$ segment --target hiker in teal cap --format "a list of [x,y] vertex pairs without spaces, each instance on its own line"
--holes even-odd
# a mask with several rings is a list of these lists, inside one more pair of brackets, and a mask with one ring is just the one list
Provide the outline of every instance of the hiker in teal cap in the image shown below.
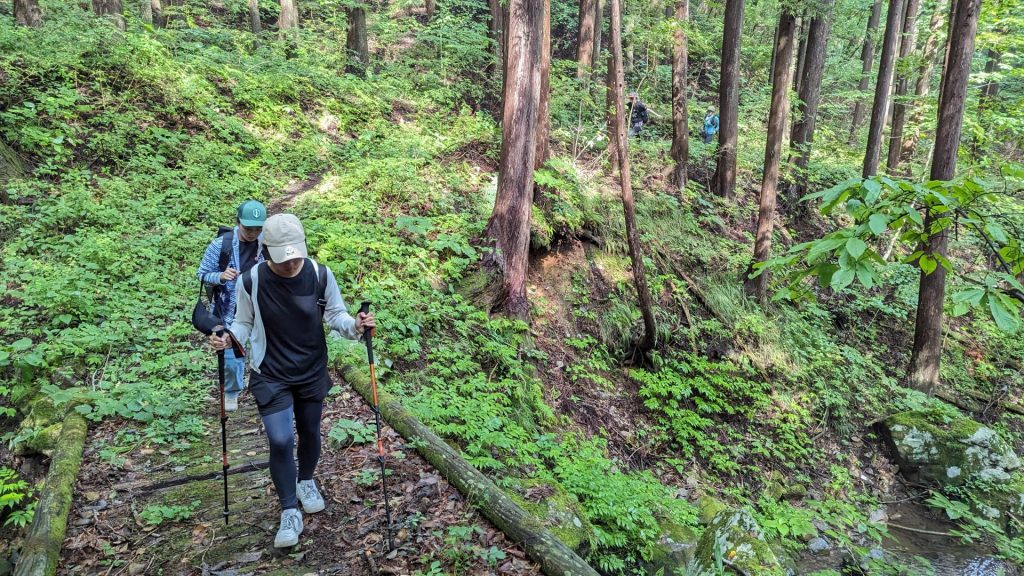
[[[247,200],[238,207],[236,214],[236,226],[232,228],[221,227],[217,236],[207,247],[196,275],[205,283],[214,289],[214,313],[223,320],[224,326],[229,326],[234,319],[236,307],[236,278],[264,260],[262,245],[262,228],[267,217],[266,206],[255,200]],[[225,385],[225,410],[232,411],[237,409],[238,397],[244,387],[244,359],[235,357],[233,350],[226,350],[225,355],[226,380]]]

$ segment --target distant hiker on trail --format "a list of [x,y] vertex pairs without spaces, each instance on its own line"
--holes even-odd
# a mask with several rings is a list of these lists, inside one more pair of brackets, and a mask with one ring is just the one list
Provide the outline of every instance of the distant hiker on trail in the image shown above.
[[714,108],[709,108],[705,116],[702,130],[703,138],[703,142],[707,144],[711,143],[715,135],[719,130],[719,116],[715,113]]
[[[303,227],[298,218],[290,214],[279,214],[266,219],[263,230],[263,242],[269,254],[269,260],[251,268],[237,287],[237,312],[224,337],[210,335],[209,340],[216,350],[229,349],[232,335],[238,342],[250,341],[248,353],[251,363],[250,390],[257,404],[268,438],[270,450],[270,471],[283,511],[273,546],[280,548],[296,545],[303,530],[302,513],[297,509],[300,501],[307,514],[324,510],[325,503],[312,477],[322,450],[320,427],[324,400],[332,384],[327,368],[327,344],[323,324],[350,339],[357,339],[364,330],[375,327],[374,315],[359,313],[355,319],[348,312],[331,269],[308,258]],[[296,470],[293,419],[298,436],[298,466]]]
[[639,98],[637,92],[633,91],[629,96],[630,122],[630,127],[628,135],[631,137],[638,135],[644,126],[649,120],[648,108]]
[[[249,200],[237,207],[236,226],[231,229],[223,228],[207,247],[197,272],[199,279],[214,289],[214,314],[221,318],[225,325],[229,325],[235,316],[236,300],[236,278],[264,259],[260,247],[260,237],[267,212],[263,204],[255,200]],[[236,411],[239,395],[244,388],[244,358],[236,358],[233,349],[229,347],[225,351],[226,382],[225,387],[225,410]]]

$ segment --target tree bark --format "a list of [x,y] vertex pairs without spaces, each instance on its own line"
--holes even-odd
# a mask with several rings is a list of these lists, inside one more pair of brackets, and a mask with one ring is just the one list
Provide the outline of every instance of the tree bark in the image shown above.
[[42,13],[38,4],[38,0],[14,0],[13,7],[15,24],[28,27],[38,27],[42,25]]
[[87,435],[87,423],[84,417],[72,409],[64,419],[60,436],[28,534],[20,552],[20,557],[14,572],[15,576],[51,576],[56,573],[75,489],[75,484],[81,464],[83,450]]
[[425,0],[425,9],[427,23],[431,21],[436,11],[436,0]]
[[887,16],[884,41],[881,55],[869,130],[868,140],[863,165],[862,177],[867,178],[875,175],[878,167],[882,138],[888,107],[898,36],[900,29],[903,0],[890,0]]
[[489,28],[490,36],[493,42],[493,48],[495,56],[496,69],[504,71],[505,47],[505,30],[506,10],[502,5],[501,0],[489,0],[490,17]]
[[610,26],[612,57],[610,61],[611,76],[614,80],[613,92],[614,108],[615,146],[618,152],[620,181],[628,245],[632,266],[632,272],[645,329],[644,335],[638,346],[639,351],[645,353],[654,347],[657,333],[653,311],[652,299],[647,285],[642,252],[635,217],[634,199],[632,194],[630,168],[626,130],[627,113],[624,104],[624,80],[621,37],[621,0],[611,0],[611,13]]
[[581,79],[589,77],[593,65],[594,55],[595,27],[597,19],[598,0],[579,0],[578,34],[576,55],[577,65],[577,78]]
[[875,0],[868,22],[861,55],[862,65],[862,71],[858,86],[859,94],[854,105],[849,140],[851,146],[855,145],[857,140],[857,133],[863,121],[865,113],[865,108],[862,96],[868,89],[870,82],[870,77],[873,64],[875,45],[874,37],[877,30],[880,18],[882,0]]
[[614,94],[616,82],[611,55],[608,59],[605,87],[606,119],[607,134],[608,142],[607,149],[609,153],[610,170],[613,172],[619,169],[619,159],[618,150],[616,144],[616,135],[617,131]]
[[689,20],[689,0],[675,0],[675,25],[673,33],[672,62],[672,115],[673,129],[672,144],[670,154],[675,164],[671,176],[671,184],[681,191],[687,186],[687,167],[689,151],[688,132],[687,87],[687,65],[688,51],[686,26]]
[[262,32],[262,23],[258,0],[248,0],[248,9],[250,24],[251,33],[258,34]]
[[368,43],[366,23],[366,10],[362,7],[347,8],[348,20],[348,26],[346,38],[346,47],[349,57],[346,71],[360,76],[364,75],[369,63]]
[[524,319],[529,318],[529,306],[526,294],[526,283],[533,188],[533,172],[537,149],[536,140],[541,88],[540,69],[544,0],[510,0],[509,11],[501,152],[495,205],[484,235],[495,248],[485,258],[485,265],[500,272],[501,277],[492,308],[504,310],[509,315]]
[[281,10],[278,22],[278,30],[284,30],[299,28],[299,16],[295,0],[280,0],[280,4]]
[[541,26],[540,82],[540,93],[538,111],[538,122],[536,140],[536,146],[535,169],[542,167],[549,158],[550,122],[549,102],[550,96],[551,32],[550,28],[551,8],[551,0],[543,0],[543,12]]
[[593,59],[591,65],[595,71],[599,69],[601,55],[604,17],[605,8],[607,4],[607,0],[595,0],[595,11],[594,38],[594,46]]
[[[791,78],[793,48],[796,19],[787,9],[780,14],[774,51],[776,65],[773,74],[771,104],[768,124],[763,177],[760,192],[758,222],[754,248],[753,263],[766,261],[770,255],[774,219],[775,213],[780,160],[783,138],[786,127],[786,118],[789,107],[788,94]],[[747,292],[757,298],[760,302],[765,302],[768,277],[767,270],[754,278],[748,278],[753,269],[751,265],[745,285]]]
[[121,0],[92,0],[93,11],[100,16],[109,16],[120,30],[125,30],[125,22],[123,14],[123,6]]
[[140,17],[144,23],[152,25],[153,23],[153,11],[152,2],[149,0],[143,0],[140,7]]
[[[896,89],[893,104],[892,124],[889,141],[886,170],[890,174],[896,174],[901,160],[901,149],[907,109],[906,97],[909,91],[910,77],[905,66],[897,65],[897,74]],[[900,42],[899,63],[905,62],[913,53],[916,47],[916,39],[917,19],[920,0],[907,0],[903,24],[902,37]]]
[[161,0],[150,0],[151,11],[152,15],[152,23],[154,27],[161,28],[166,26],[166,20],[163,14],[163,9]]
[[914,104],[911,108],[909,123],[915,130],[906,136],[901,146],[901,162],[908,162],[912,160],[919,137],[919,131],[915,128],[923,121],[924,109],[920,104],[929,93],[941,36],[945,13],[943,4],[943,0],[939,0],[934,9],[929,25],[929,34],[922,51],[922,57],[918,72],[915,90]]
[[[947,181],[954,179],[970,70],[981,0],[953,0],[956,4],[954,21],[950,31],[949,51],[944,72],[945,79],[940,96],[936,130],[935,144],[930,180]],[[930,394],[938,385],[942,343],[942,326],[946,270],[940,265],[930,274],[921,273],[913,348],[908,374],[908,382],[912,387]],[[948,233],[947,229],[929,236],[924,253],[947,257]],[[948,216],[936,210],[928,209],[925,219],[925,230],[929,230],[934,220]]]
[[[528,557],[539,564],[545,575],[552,576],[598,576],[597,572],[546,528],[542,521],[520,507],[486,476],[463,459],[460,454],[408,411],[390,394],[378,389],[377,395],[381,417],[406,440],[414,442],[418,452],[475,507],[509,538],[523,546]],[[369,404],[374,398],[369,380],[364,373],[349,367],[343,373],[344,378]],[[513,6],[518,0],[510,0]]]
[[800,82],[799,102],[792,133],[790,146],[795,155],[796,175],[790,194],[796,199],[804,195],[806,179],[803,172],[808,167],[811,145],[813,141],[817,113],[820,103],[820,93],[831,25],[831,13],[835,0],[824,0],[821,5],[821,13],[814,16],[809,25],[806,46],[807,55],[803,71],[803,78]]
[[722,64],[719,90],[720,120],[718,157],[716,169],[712,183],[713,191],[719,195],[730,199],[734,197],[736,178],[739,83],[739,75],[738,64],[740,52],[744,5],[744,0],[726,0],[721,60]]
[[[801,83],[803,80],[806,58],[808,47],[807,41],[809,34],[808,29],[809,16],[798,19],[797,29],[795,35],[798,40],[796,68],[792,78],[794,92],[799,94],[801,90]],[[775,56],[775,52],[773,48],[773,60]],[[774,78],[774,71],[771,77]]]

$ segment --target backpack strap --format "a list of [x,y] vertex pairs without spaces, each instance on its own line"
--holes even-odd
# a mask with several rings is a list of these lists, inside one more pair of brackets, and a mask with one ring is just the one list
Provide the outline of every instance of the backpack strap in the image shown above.
[[311,259],[310,260],[313,264],[317,277],[317,304],[322,318],[324,317],[327,303],[326,298],[327,272],[327,267],[319,265],[319,264]]
[[243,285],[246,292],[250,298],[253,298],[253,278],[255,270],[260,266],[256,265],[249,269],[247,273],[242,276]]
[[222,238],[222,243],[219,258],[219,268],[222,272],[226,270],[231,261],[233,253],[234,230],[232,228],[218,235]]

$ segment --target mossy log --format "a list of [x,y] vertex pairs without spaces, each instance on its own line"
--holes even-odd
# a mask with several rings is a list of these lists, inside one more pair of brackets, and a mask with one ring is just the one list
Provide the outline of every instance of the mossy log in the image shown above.
[[[410,413],[393,397],[378,390],[381,416],[406,439],[418,441],[417,451],[492,522],[510,538],[523,546],[528,556],[539,564],[544,573],[550,576],[597,576],[597,572],[548,530],[541,521],[520,507],[487,477],[464,460],[456,451]],[[343,371],[343,378],[368,402],[372,401],[371,385],[368,376],[360,370],[349,367]]]
[[80,467],[87,434],[87,422],[81,414],[73,410],[65,417],[60,438],[49,469],[41,496],[35,511],[35,515],[15,570],[15,576],[50,576],[56,573],[60,553],[66,530],[76,480]]

